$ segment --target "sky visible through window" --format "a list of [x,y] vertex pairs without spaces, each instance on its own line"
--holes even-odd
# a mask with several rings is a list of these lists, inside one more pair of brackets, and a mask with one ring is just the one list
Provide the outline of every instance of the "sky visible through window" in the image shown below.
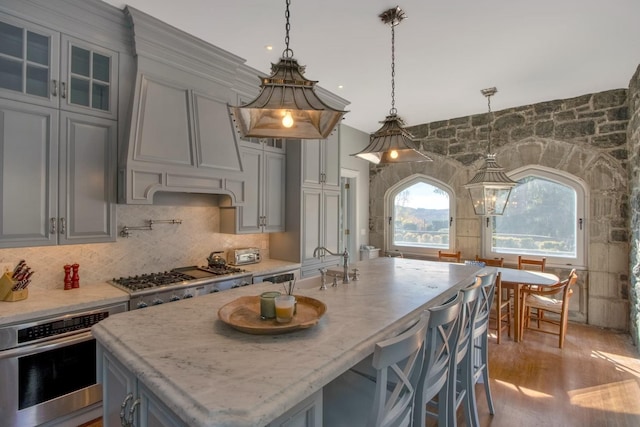
[[449,197],[447,193],[431,185],[424,183],[416,183],[402,192],[407,191],[407,196],[403,206],[412,208],[443,209],[449,209]]

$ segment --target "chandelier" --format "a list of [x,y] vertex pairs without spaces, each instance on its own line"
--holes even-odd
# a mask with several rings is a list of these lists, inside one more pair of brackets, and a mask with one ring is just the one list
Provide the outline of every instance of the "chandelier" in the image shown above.
[[377,164],[429,161],[433,160],[416,149],[416,139],[405,129],[403,120],[398,116],[395,106],[395,27],[407,16],[399,6],[388,10],[379,15],[382,21],[391,26],[391,110],[382,123],[382,127],[370,136],[369,145],[361,151],[352,155]]
[[326,104],[316,95],[314,87],[317,81],[308,80],[304,77],[305,67],[298,64],[297,60],[293,58],[293,51],[289,48],[290,16],[289,8],[291,0],[286,0],[286,25],[285,48],[279,62],[271,65],[272,76],[261,78],[261,91],[257,98],[243,106],[231,106],[231,112],[239,132],[244,137],[302,139],[326,139],[347,111],[335,110]]
[[491,216],[502,215],[506,206],[511,190],[517,183],[510,179],[505,173],[503,168],[498,165],[495,159],[495,154],[491,154],[491,98],[498,90],[494,87],[481,90],[481,92],[488,100],[489,121],[488,132],[488,148],[484,165],[480,168],[476,174],[464,187],[468,189],[473,205],[475,215]]

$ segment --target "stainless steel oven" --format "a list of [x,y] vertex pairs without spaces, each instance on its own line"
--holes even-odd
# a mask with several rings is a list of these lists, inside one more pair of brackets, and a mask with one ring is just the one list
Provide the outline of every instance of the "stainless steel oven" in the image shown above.
[[91,326],[109,316],[127,310],[126,302],[120,304],[36,320],[25,323],[0,327],[0,417],[3,426],[35,426],[70,414],[101,402],[102,398],[101,386],[96,383],[96,344],[90,330]]

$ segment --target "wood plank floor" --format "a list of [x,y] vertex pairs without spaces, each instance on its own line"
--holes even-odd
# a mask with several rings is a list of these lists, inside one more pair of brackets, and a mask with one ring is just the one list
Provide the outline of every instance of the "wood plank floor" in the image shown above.
[[488,411],[483,385],[479,384],[476,390],[481,427],[503,427],[553,426],[640,427],[640,360],[638,349],[633,345],[629,335],[580,324],[569,324],[564,349],[557,348],[558,336],[526,331],[523,343],[516,343],[505,337],[499,346],[490,337],[490,370],[491,386],[496,414],[492,417]]

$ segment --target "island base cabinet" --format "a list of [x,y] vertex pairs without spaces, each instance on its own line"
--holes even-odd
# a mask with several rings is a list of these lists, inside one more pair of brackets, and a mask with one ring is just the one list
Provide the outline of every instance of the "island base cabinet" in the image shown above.
[[186,427],[186,425],[121,363],[100,345],[98,344],[97,356],[98,366],[98,381],[102,382],[103,392],[103,426],[108,427]]
[[323,423],[322,414],[322,390],[319,390],[270,423],[267,427],[322,427]]

